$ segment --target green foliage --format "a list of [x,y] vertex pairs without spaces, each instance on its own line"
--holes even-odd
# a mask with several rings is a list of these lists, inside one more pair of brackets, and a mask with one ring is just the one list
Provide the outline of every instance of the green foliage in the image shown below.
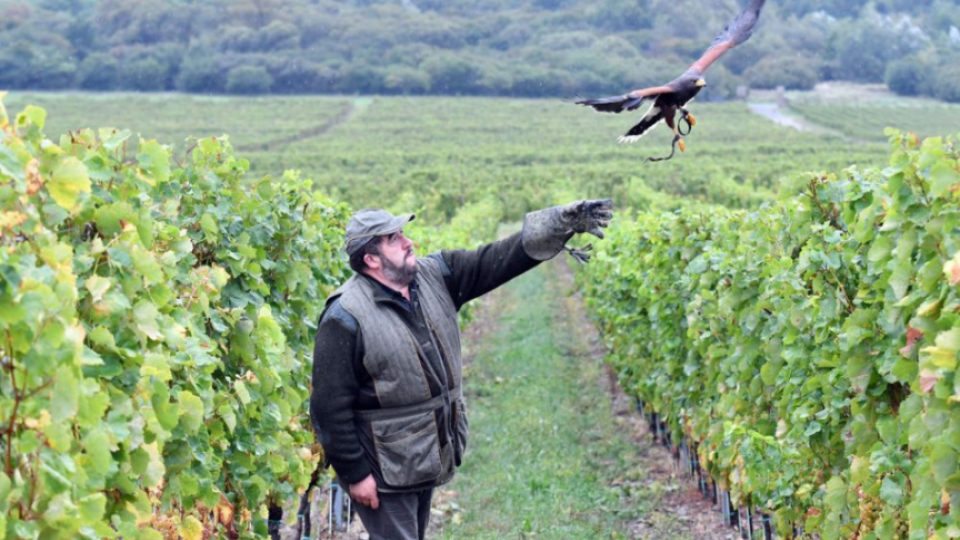
[[[663,0],[503,0],[483,2],[452,1],[212,0],[203,2],[175,0],[93,0],[78,2],[26,1],[0,3],[0,86],[11,88],[98,88],[113,81],[109,88],[148,91],[177,89],[200,93],[223,92],[230,68],[264,66],[276,82],[271,89],[259,83],[242,92],[492,95],[538,97],[622,93],[625,89],[662,84],[674,78],[707,47],[743,2],[695,0],[680,3]],[[752,78],[765,86],[776,86],[775,77],[784,76],[788,87],[807,87],[811,67],[831,66],[828,78],[881,82],[888,63],[919,50],[932,53],[949,49],[948,32],[956,24],[956,2],[855,1],[839,6],[817,0],[766,8],[755,38],[721,61],[738,78],[748,68],[762,63],[764,70],[753,69]],[[123,76],[95,78],[85,60],[93,55],[108,55],[119,61]],[[730,97],[737,84],[723,76],[707,89],[711,98]],[[795,66],[789,59],[798,55],[807,60]]]
[[815,60],[799,56],[785,57],[774,57],[768,56],[756,64],[746,69],[744,76],[753,87],[770,89],[783,85],[786,89],[803,90],[811,90],[819,80],[818,66]]
[[176,83],[178,89],[188,92],[223,91],[223,74],[215,59],[207,54],[191,51],[186,57],[180,67]]
[[960,151],[952,141],[934,137],[923,141],[891,131],[892,157],[884,170],[852,167],[839,174],[796,174],[784,187],[784,200],[755,211],[688,210],[667,214],[645,213],[614,231],[582,278],[592,307],[600,319],[623,385],[665,417],[673,431],[699,443],[700,462],[737,499],[774,512],[780,535],[791,535],[795,524],[823,538],[892,538],[894,529],[909,528],[913,538],[947,538],[955,533],[959,492],[957,439],[960,429],[955,371],[960,347],[960,254]]
[[140,91],[161,91],[167,89],[168,69],[158,59],[151,57],[143,57],[123,63],[120,73],[120,87],[126,89]]
[[86,57],[80,64],[77,75],[77,83],[80,88],[87,90],[109,90],[115,88],[120,74],[120,64],[115,58],[107,54],[100,53],[96,53]]
[[248,162],[235,157],[227,139],[203,138],[178,162],[167,146],[114,129],[76,131],[56,144],[44,138],[45,111],[33,106],[9,120],[0,103],[0,368],[0,421],[6,426],[0,438],[0,537],[32,539],[127,538],[199,537],[202,531],[241,531],[242,539],[267,532],[257,517],[270,498],[289,499],[306,485],[319,459],[306,409],[315,326],[324,298],[345,276],[340,248],[347,210],[314,191],[311,183],[290,172],[281,178],[248,179]]
[[868,82],[883,82],[886,67],[890,62],[904,57],[923,49],[925,37],[919,28],[883,17],[867,7],[863,10],[860,19],[844,23],[838,26],[831,39],[832,58],[838,62],[838,69],[833,76],[838,79]]
[[239,66],[230,70],[226,78],[225,89],[228,93],[235,94],[261,94],[268,93],[273,85],[273,79],[265,68],[257,66]]
[[916,56],[910,56],[890,63],[887,67],[884,80],[890,90],[900,95],[910,96],[929,95],[932,83],[936,75],[935,68],[931,66],[921,58]]
[[938,70],[934,85],[935,96],[939,99],[949,102],[956,103],[960,103],[960,66],[955,65],[944,65]]

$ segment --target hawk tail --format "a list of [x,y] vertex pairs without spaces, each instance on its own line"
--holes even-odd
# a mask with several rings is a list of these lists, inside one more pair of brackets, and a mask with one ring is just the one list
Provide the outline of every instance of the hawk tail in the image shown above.
[[575,102],[575,104],[593,107],[597,112],[612,113],[619,113],[625,111],[631,111],[637,109],[644,101],[644,97],[635,97],[628,94],[624,95],[610,97],[589,99],[582,99]]

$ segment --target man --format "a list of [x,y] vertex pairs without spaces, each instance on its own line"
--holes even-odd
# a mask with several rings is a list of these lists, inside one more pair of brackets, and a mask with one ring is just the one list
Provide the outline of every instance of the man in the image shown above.
[[353,215],[346,226],[346,249],[354,275],[328,298],[317,332],[314,355],[311,417],[327,457],[343,487],[347,489],[372,540],[423,540],[428,523],[433,489],[451,480],[464,455],[469,431],[461,387],[461,352],[457,313],[461,306],[566,250],[583,262],[589,257],[564,245],[576,233],[588,232],[600,238],[612,215],[611,200],[579,202],[526,214],[522,232],[472,251],[443,251],[419,260],[402,229],[414,215],[394,216],[383,210],[362,210]]

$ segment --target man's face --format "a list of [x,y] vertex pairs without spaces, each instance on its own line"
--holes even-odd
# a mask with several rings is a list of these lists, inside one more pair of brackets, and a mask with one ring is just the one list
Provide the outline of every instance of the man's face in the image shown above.
[[380,258],[384,276],[391,281],[402,286],[408,286],[417,275],[417,261],[412,241],[405,237],[402,230],[382,238],[380,246]]

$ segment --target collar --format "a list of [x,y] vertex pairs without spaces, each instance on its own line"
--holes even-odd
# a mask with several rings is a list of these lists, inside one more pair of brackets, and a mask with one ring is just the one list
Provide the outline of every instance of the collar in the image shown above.
[[409,287],[411,300],[409,301],[399,292],[385,285],[379,281],[365,274],[357,274],[374,285],[373,290],[373,298],[375,302],[387,302],[398,303],[406,309],[412,309],[412,300],[416,299],[419,291],[419,284],[416,278],[411,283]]

